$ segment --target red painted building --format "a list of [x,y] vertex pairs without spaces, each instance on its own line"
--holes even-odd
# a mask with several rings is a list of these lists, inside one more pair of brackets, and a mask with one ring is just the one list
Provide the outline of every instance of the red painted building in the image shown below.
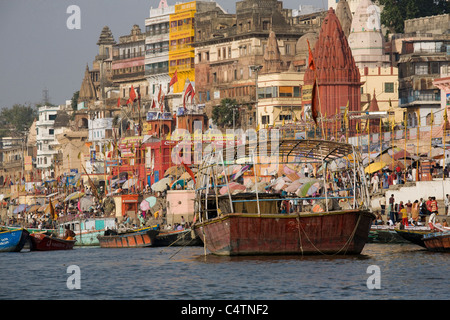
[[[341,111],[341,107],[346,107],[348,102],[349,107],[349,111],[359,111],[361,98],[360,89],[361,83],[359,70],[356,65],[350,48],[339,21],[333,9],[331,7],[322,24],[318,39],[312,51],[316,69],[312,70],[308,68],[305,73],[304,80],[304,85],[313,85],[315,78],[318,85],[320,98],[319,103],[319,113],[328,117],[332,117]],[[355,125],[352,120],[349,127],[354,129]]]

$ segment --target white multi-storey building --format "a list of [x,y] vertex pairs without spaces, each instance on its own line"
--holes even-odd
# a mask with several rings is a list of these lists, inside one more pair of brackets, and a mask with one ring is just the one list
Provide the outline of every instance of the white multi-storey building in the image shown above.
[[150,17],[145,20],[146,35],[145,44],[145,77],[147,78],[149,85],[149,93],[150,99],[154,98],[158,95],[160,84],[163,92],[167,92],[169,81],[170,83],[169,68],[169,28],[170,14],[174,14],[175,10],[175,5],[168,6],[165,0],[161,0],[158,8],[150,8]]
[[42,179],[46,179],[54,177],[54,155],[58,153],[55,147],[59,143],[55,137],[55,130],[54,125],[58,110],[60,110],[60,106],[47,106],[45,105],[38,108],[39,118],[36,124],[37,155],[36,164],[37,169],[41,170]]

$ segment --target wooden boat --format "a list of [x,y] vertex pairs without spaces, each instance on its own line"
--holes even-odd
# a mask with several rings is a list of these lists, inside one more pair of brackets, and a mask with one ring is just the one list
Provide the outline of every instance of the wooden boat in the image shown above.
[[154,245],[155,239],[159,232],[159,231],[152,228],[144,228],[144,229],[137,231],[128,232],[119,234],[115,232],[106,231],[104,235],[99,235],[98,239],[101,248],[131,248],[146,247],[150,247]]
[[427,250],[437,252],[450,252],[450,231],[445,231],[447,232],[435,232],[424,235],[423,240],[427,249]]
[[423,237],[428,234],[433,232],[432,230],[426,227],[410,227],[412,228],[397,229],[396,227],[395,231],[399,236],[411,243],[415,244],[424,248],[426,248],[426,246],[423,240]]
[[75,232],[77,241],[74,246],[100,246],[99,241],[97,237],[104,234],[105,230],[110,229],[116,229],[116,224],[115,217],[107,217],[79,218],[65,216],[61,220],[58,226],[58,233],[61,238],[65,231],[66,227]]
[[381,225],[374,225],[376,226],[372,226],[369,233],[369,237],[368,242],[371,243],[387,243],[391,244],[402,243],[408,243],[408,240],[405,239],[395,232],[395,227],[393,226]]
[[[278,150],[277,157],[291,163],[304,165],[314,163],[319,169],[337,167],[342,172],[347,169],[350,178],[346,187],[328,192],[327,188],[328,182],[323,180],[321,195],[298,193],[283,196],[278,193],[261,192],[258,185],[259,181],[257,172],[263,172],[264,168],[263,161],[257,161],[261,156],[258,142],[249,142],[240,158],[235,158],[235,163],[242,163],[247,159],[252,159],[252,167],[245,179],[253,178],[255,190],[260,191],[233,194],[229,193],[221,195],[216,190],[224,184],[229,185],[226,173],[221,181],[217,181],[218,171],[222,172],[222,168],[216,169],[218,163],[225,167],[222,153],[214,151],[207,157],[199,170],[197,186],[197,216],[193,228],[210,252],[217,255],[263,255],[286,254],[309,255],[318,254],[337,255],[360,254],[367,241],[372,221],[375,217],[369,208],[369,197],[368,186],[358,153],[350,144],[321,140],[289,139],[274,142],[267,141],[266,150]],[[285,212],[279,210],[283,201],[308,201],[313,204]],[[351,183],[351,193],[346,193],[344,189],[349,189]],[[232,162],[227,157],[228,164]]]
[[203,244],[200,238],[194,233],[192,229],[188,228],[188,229],[169,231],[163,231],[158,234],[155,239],[154,246],[200,246]]
[[31,246],[30,251],[42,251],[63,250],[69,250],[73,249],[76,240],[67,240],[43,233],[31,233],[30,236],[31,242]]
[[10,230],[6,230],[0,231],[0,252],[17,252],[21,251],[24,246],[29,238],[29,233],[26,229],[20,228],[21,229]]

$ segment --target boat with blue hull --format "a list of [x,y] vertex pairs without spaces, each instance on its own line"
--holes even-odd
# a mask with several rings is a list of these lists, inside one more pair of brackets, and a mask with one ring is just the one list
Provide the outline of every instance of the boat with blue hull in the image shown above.
[[0,231],[0,252],[17,252],[21,251],[24,246],[29,238],[29,232],[25,229],[22,228],[14,230],[8,230]]

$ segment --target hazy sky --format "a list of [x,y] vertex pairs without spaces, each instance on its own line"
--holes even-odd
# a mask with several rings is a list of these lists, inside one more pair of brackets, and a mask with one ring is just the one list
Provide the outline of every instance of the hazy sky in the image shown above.
[[[149,8],[158,6],[160,0],[0,0],[0,41],[2,47],[0,51],[0,108],[10,107],[14,104],[39,103],[43,100],[43,89],[48,89],[50,102],[54,104],[64,104],[66,100],[70,100],[74,92],[79,90],[84,74],[86,63],[91,68],[95,56],[98,52],[97,42],[102,29],[105,25],[109,26],[116,41],[120,36],[129,34],[133,25],[138,24],[145,32],[145,20],[149,15]],[[317,7],[327,8],[327,0],[288,0],[283,2],[284,8],[297,9],[300,4],[312,4]],[[66,21],[75,22],[71,19],[73,12],[67,13],[67,8],[74,4],[80,8],[80,29],[69,29]],[[236,0],[216,0],[229,13],[234,13]],[[167,0],[171,6],[175,1]]]

